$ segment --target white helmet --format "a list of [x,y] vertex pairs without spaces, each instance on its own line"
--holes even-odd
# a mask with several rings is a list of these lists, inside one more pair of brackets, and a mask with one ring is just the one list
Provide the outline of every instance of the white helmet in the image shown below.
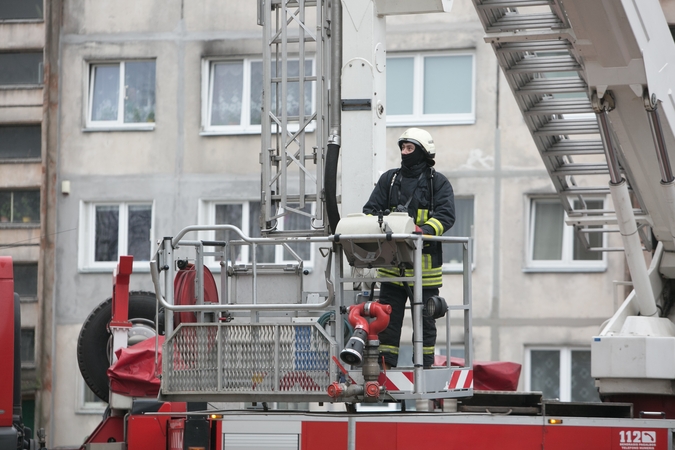
[[419,146],[426,152],[429,158],[434,158],[435,154],[435,145],[432,136],[425,130],[418,128],[409,128],[401,135],[398,141],[399,148],[405,142],[409,142]]

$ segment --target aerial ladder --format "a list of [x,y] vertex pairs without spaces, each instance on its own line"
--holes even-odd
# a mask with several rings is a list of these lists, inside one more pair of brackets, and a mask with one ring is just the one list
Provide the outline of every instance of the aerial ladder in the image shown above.
[[[574,227],[578,237],[590,251],[624,251],[633,286],[632,292],[592,342],[592,370],[602,399],[634,402],[637,409],[665,411],[667,417],[674,417],[672,382],[675,378],[675,334],[669,289],[674,277],[675,236],[674,179],[671,161],[674,150],[675,108],[673,97],[675,46],[659,1],[516,0],[512,1],[473,0],[486,33],[485,41],[491,44],[567,215],[567,223]],[[621,235],[622,248],[607,248],[597,234],[615,231]],[[589,200],[611,197],[611,205],[600,209],[588,208]],[[646,264],[644,250],[652,253],[651,264]]]

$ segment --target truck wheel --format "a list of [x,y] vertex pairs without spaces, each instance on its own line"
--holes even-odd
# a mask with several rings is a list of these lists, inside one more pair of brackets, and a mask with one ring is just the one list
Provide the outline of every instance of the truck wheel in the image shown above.
[[[78,338],[77,349],[77,357],[80,371],[88,387],[92,390],[94,394],[105,402],[109,402],[109,383],[107,371],[110,365],[108,354],[110,334],[107,328],[112,316],[112,298],[108,298],[100,304],[89,314],[82,327]],[[155,323],[156,307],[156,298],[154,293],[143,291],[129,291],[129,320],[142,319]],[[163,321],[160,322],[159,334],[163,334]]]

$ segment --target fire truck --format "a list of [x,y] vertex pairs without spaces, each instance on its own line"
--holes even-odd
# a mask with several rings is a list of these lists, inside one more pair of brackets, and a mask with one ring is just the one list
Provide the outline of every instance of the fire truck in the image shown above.
[[[150,266],[156,292],[129,292],[132,259],[122,256],[114,275],[113,296],[92,312],[83,327],[78,346],[79,365],[87,385],[110,406],[103,421],[83,445],[83,449],[217,449],[258,448],[329,449],[491,448],[520,449],[672,449],[675,429],[675,331],[670,284],[675,275],[675,181],[669,156],[675,147],[675,102],[673,98],[675,46],[659,0],[472,0],[485,31],[486,46],[491,44],[566,213],[568,223],[591,251],[594,232],[619,232],[634,289],[592,341],[592,373],[604,403],[579,404],[543,400],[540,392],[516,392],[518,367],[474,363],[472,343],[471,238],[419,236],[406,214],[357,215],[384,162],[384,149],[386,49],[384,28],[386,15],[450,12],[452,0],[345,0],[341,1],[258,0],[258,23],[263,30],[263,64],[261,237],[250,237],[233,225],[190,226],[160,241]],[[394,280],[412,286],[413,366],[381,370],[378,360],[377,335],[387,324],[389,311],[377,302],[377,278],[371,270],[384,267],[414,270]],[[424,241],[437,241],[463,247],[463,292],[453,304],[441,299],[422,305],[421,254]],[[422,314],[445,318],[446,345],[460,337],[464,359],[447,358],[428,370],[422,367]],[[325,291],[309,292],[302,287],[302,245],[314,244],[326,259]],[[288,89],[314,93],[315,111],[289,104]],[[259,262],[266,251],[285,251],[296,263],[279,265]],[[269,409],[271,403],[319,404],[314,410],[300,412]],[[611,197],[611,208],[591,209],[586,202],[600,195]],[[310,229],[287,228],[290,216],[306,218]],[[317,69],[288,63],[313,53]],[[222,269],[219,284],[207,267],[216,264]],[[255,411],[233,407],[243,401],[261,406]],[[346,411],[330,411],[333,404],[346,404]],[[653,253],[648,265],[643,251]]]

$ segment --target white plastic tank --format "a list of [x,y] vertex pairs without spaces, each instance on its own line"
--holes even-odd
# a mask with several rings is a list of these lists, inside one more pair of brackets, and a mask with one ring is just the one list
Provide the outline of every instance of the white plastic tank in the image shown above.
[[415,223],[407,213],[394,212],[384,217],[381,225],[378,221],[378,217],[361,213],[350,214],[340,220],[336,228],[336,235],[340,235],[339,241],[342,245],[349,264],[359,268],[398,267],[402,266],[408,268],[412,267],[414,244],[412,240],[408,239],[395,241],[386,239],[388,234],[412,234],[415,230]]

